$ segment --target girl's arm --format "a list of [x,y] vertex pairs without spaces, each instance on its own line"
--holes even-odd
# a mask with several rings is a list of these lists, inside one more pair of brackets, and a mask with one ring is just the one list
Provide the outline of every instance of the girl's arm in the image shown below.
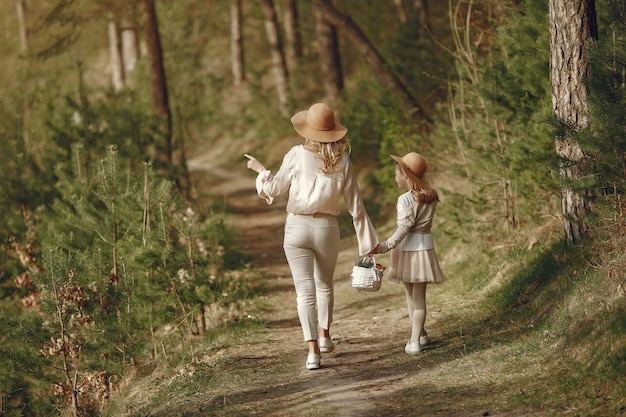
[[[397,223],[397,227],[394,233],[385,241],[380,243],[379,252],[377,253],[385,253],[396,247],[406,236],[410,231],[415,221],[415,213],[412,209],[415,202],[411,200],[406,202],[407,196],[406,194],[399,198],[396,208],[397,214],[396,221]],[[409,194],[408,198],[412,198]]]

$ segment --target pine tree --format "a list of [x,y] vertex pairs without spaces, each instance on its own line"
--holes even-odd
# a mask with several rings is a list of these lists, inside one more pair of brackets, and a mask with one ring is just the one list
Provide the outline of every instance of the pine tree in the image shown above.
[[578,139],[587,152],[586,179],[582,184],[588,190],[593,190],[594,203],[597,213],[588,220],[593,234],[602,244],[602,264],[611,280],[617,285],[617,292],[624,281],[626,268],[623,249],[626,245],[626,203],[624,199],[626,179],[626,138],[624,134],[626,127],[626,115],[623,111],[626,107],[626,4],[622,1],[611,1],[599,17],[600,39],[589,48],[591,67],[590,76],[587,83],[590,114],[590,127],[581,132]]
[[622,2],[608,2],[608,9],[604,14],[599,41],[590,46],[591,70],[588,83],[590,110],[593,122],[591,128],[580,137],[589,153],[589,174],[594,180],[595,185],[601,192],[599,197],[604,196],[614,207],[619,212],[618,198],[623,194],[626,181],[626,139],[623,134],[626,124],[626,115],[624,111],[626,103],[626,5]]
[[[108,396],[118,379],[144,359],[145,351],[150,351],[153,359],[167,352],[167,340],[172,332],[158,332],[167,325],[184,336],[206,332],[205,308],[212,303],[228,301],[222,293],[235,292],[227,298],[240,296],[238,284],[223,275],[225,229],[219,218],[203,219],[179,199],[171,183],[157,177],[148,162],[139,176],[128,169],[121,169],[117,148],[111,145],[96,167],[84,166],[81,155],[82,146],[73,146],[71,169],[57,169],[59,197],[43,217],[39,234],[42,239],[43,256],[33,277],[33,285],[39,295],[34,307],[42,319],[40,333],[26,337],[29,346],[37,346],[40,357],[31,360],[54,385],[60,401],[68,405],[74,415],[83,415],[97,409]],[[7,379],[7,386],[14,385],[18,379]]]

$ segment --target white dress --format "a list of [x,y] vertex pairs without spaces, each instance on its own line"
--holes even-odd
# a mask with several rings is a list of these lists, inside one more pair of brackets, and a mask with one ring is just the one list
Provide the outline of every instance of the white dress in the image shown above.
[[398,198],[397,209],[397,228],[390,238],[380,244],[380,250],[381,254],[391,250],[389,270],[387,276],[390,281],[418,283],[440,283],[446,279],[438,261],[431,232],[432,221],[435,213],[437,202],[423,203],[418,202],[410,191],[403,194]]

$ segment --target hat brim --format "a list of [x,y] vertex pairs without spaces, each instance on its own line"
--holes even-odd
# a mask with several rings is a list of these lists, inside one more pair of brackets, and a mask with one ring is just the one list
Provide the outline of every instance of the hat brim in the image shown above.
[[401,157],[394,155],[390,155],[398,164],[402,171],[404,175],[406,175],[413,183],[422,188],[430,188],[430,184],[424,179],[419,177],[413,173],[407,165],[403,162]]
[[329,130],[320,130],[312,128],[306,123],[306,118],[307,110],[299,112],[292,116],[291,121],[297,133],[306,139],[317,142],[326,143],[335,142],[344,138],[348,130],[347,128],[342,125],[335,118],[335,123],[333,129]]

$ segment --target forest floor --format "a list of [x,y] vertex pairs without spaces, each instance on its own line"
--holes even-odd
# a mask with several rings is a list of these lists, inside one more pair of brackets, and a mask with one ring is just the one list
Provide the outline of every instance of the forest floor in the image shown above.
[[[200,360],[206,367],[189,371],[191,386],[187,392],[148,412],[150,416],[183,416],[200,415],[233,416],[265,415],[272,416],[500,416],[555,415],[548,410],[519,408],[508,401],[511,385],[510,371],[501,365],[502,356],[468,352],[466,343],[487,338],[476,322],[464,323],[449,316],[462,317],[465,311],[472,311],[474,301],[450,289],[456,285],[452,276],[443,284],[429,287],[428,297],[429,307],[426,326],[433,342],[418,356],[403,353],[410,329],[402,286],[383,281],[382,289],[375,293],[360,292],[351,288],[350,273],[356,251],[354,232],[344,237],[336,271],[334,323],[330,331],[336,347],[333,353],[323,354],[320,370],[306,370],[304,364],[307,350],[297,316],[294,288],[282,248],[285,198],[280,198],[271,207],[259,199],[254,190],[254,173],[245,169],[245,162],[242,158],[241,169],[221,170],[201,161],[192,161],[190,168],[207,193],[222,199],[229,224],[235,231],[238,241],[245,242],[241,250],[252,258],[253,267],[262,271],[262,281],[254,284],[261,289],[255,303],[263,307],[255,313],[263,325],[231,340],[226,339],[210,352],[205,352]],[[464,331],[474,336],[466,340]],[[499,340],[516,337],[512,333]],[[384,264],[389,260],[384,257],[378,261]]]
[[[266,324],[260,335],[252,335],[249,343],[229,347],[229,353],[263,376],[254,383],[249,379],[241,386],[229,386],[226,392],[226,403],[238,410],[235,415],[275,415],[298,416],[312,415],[339,416],[400,415],[393,412],[398,400],[390,401],[390,397],[401,385],[403,375],[396,372],[387,363],[402,354],[409,324],[401,286],[376,293],[361,293],[350,287],[349,272],[355,249],[348,240],[341,254],[336,276],[336,301],[331,335],[336,345],[334,352],[322,355],[322,367],[318,370],[306,370],[304,364],[307,350],[297,316],[294,287],[282,247],[286,199],[279,199],[270,207],[257,196],[254,187],[255,174],[249,170],[243,178],[234,178],[233,172],[229,173],[229,181],[211,190],[218,193],[223,190],[229,192],[224,197],[231,224],[236,230],[238,240],[245,243],[244,252],[252,258],[254,267],[264,270],[263,302],[267,307],[263,320]],[[381,299],[392,300],[398,308],[384,308]],[[272,371],[282,363],[280,372]],[[417,366],[417,358],[409,358]],[[290,370],[285,372],[285,364]]]
[[[286,195],[269,206],[254,192],[255,173],[245,168],[246,159],[226,170],[220,149],[189,162],[198,201],[211,203],[211,210],[222,213],[240,251],[248,257],[250,268],[233,272],[233,278],[249,279],[254,295],[228,310],[215,308],[207,313],[208,324],[216,329],[204,338],[180,339],[185,359],[180,363],[174,356],[156,366],[149,364],[119,389],[120,396],[107,407],[106,416],[155,417],[212,416],[217,417],[245,416],[369,417],[406,416],[441,417],[607,416],[626,415],[626,407],[620,389],[586,377],[577,363],[600,342],[593,339],[577,345],[564,342],[560,328],[548,325],[547,317],[560,309],[560,299],[542,303],[537,314],[517,314],[527,305],[521,299],[514,309],[493,315],[484,307],[491,290],[511,278],[504,260],[497,257],[500,246],[458,244],[437,252],[448,280],[441,284],[427,287],[428,312],[426,326],[432,342],[417,356],[403,352],[411,330],[402,286],[383,280],[381,291],[370,293],[352,289],[350,276],[357,246],[349,214],[339,218],[343,237],[335,275],[335,308],[331,334],[336,346],[334,352],[322,355],[320,370],[305,370],[307,349],[298,320],[294,288],[282,247]],[[466,283],[467,260],[481,265],[483,251],[490,251],[489,274],[480,285]],[[394,223],[376,226],[381,239],[393,232]],[[536,281],[531,282],[528,292],[538,294]],[[388,255],[381,255],[376,261],[388,265]]]

